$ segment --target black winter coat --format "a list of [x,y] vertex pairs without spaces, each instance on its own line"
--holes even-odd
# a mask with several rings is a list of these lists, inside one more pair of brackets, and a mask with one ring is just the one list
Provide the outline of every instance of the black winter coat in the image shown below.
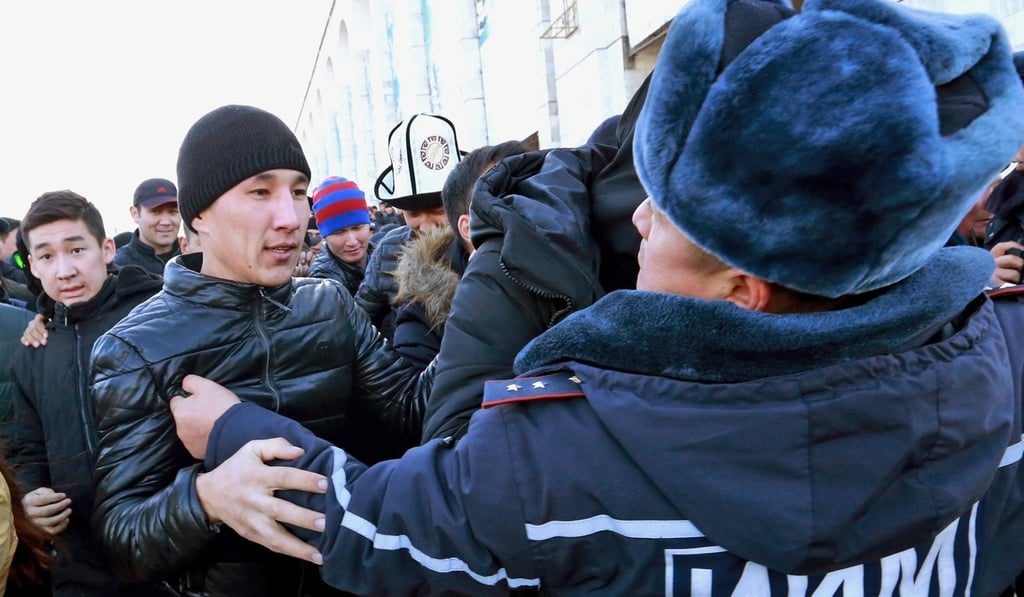
[[398,288],[392,274],[396,270],[398,257],[403,247],[413,236],[414,230],[405,225],[390,231],[382,238],[368,261],[364,278],[355,296],[356,303],[369,315],[372,322],[388,340],[393,339],[396,315],[393,308]]
[[621,117],[613,117],[598,127],[587,144],[577,148],[533,152],[506,158],[482,177],[475,187],[472,203],[471,241],[477,248],[457,289],[437,360],[437,376],[426,413],[422,441],[464,434],[471,415],[480,407],[485,380],[512,378],[514,356],[532,339],[569,314],[586,307],[608,291],[635,287],[640,236],[630,221],[633,212],[647,195],[638,179],[632,161],[633,127],[646,94],[649,77],[631,100]]
[[65,494],[71,499],[72,521],[63,533],[53,577],[54,595],[117,595],[109,564],[102,557],[101,542],[89,525],[93,504],[92,475],[95,461],[96,435],[89,392],[90,349],[99,337],[160,288],[160,278],[141,269],[128,266],[110,275],[99,293],[92,300],[69,307],[55,303],[44,294],[39,299],[40,312],[49,317],[47,345],[41,348],[20,348],[12,360],[12,376],[15,383],[14,423],[7,433],[8,460],[14,467],[18,483],[26,493],[43,486]]
[[118,266],[132,265],[140,267],[154,274],[162,276],[166,265],[170,260],[180,254],[180,248],[176,242],[167,254],[157,255],[153,248],[143,243],[140,239],[138,229],[136,229],[129,243],[119,248],[115,254],[114,264]]
[[245,401],[256,403],[300,422],[315,433],[356,453],[368,454],[353,432],[383,421],[383,427],[366,435],[376,448],[394,455],[415,444],[432,371],[420,372],[393,353],[348,293],[335,281],[299,277],[280,287],[268,288],[216,279],[200,274],[201,255],[185,255],[168,263],[163,291],[99,339],[95,347],[93,388],[99,439],[94,522],[121,570],[135,579],[172,578],[178,588],[211,595],[228,593],[248,596],[298,594],[299,563],[245,541],[229,530],[212,529],[195,493],[195,477],[203,469],[178,441],[168,403],[186,374],[195,373],[223,384]]
[[[356,264],[346,263],[334,256],[324,242],[319,252],[310,265],[307,277],[327,279],[332,279],[340,282],[354,297],[365,276],[365,270]],[[371,243],[367,249],[367,262],[373,254],[374,247]]]

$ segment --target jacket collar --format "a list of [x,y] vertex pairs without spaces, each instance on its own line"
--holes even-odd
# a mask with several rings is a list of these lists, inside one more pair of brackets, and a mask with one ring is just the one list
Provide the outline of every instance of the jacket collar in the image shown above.
[[290,281],[277,287],[269,288],[254,284],[236,282],[213,277],[200,273],[202,262],[202,253],[193,253],[186,255],[180,255],[171,260],[165,269],[163,291],[168,294],[213,307],[240,310],[250,310],[253,303],[262,298],[287,309],[292,296],[292,285]]
[[900,351],[923,343],[981,293],[992,271],[992,260],[986,251],[968,247],[944,248],[915,273],[873,299],[853,308],[819,313],[779,315],[748,311],[725,301],[708,301],[665,293],[621,290],[608,295],[588,309],[575,313],[531,342],[516,358],[516,373],[567,361],[604,365],[611,369],[690,381],[713,382],[738,382],[792,373]]
[[[346,262],[342,260],[332,253],[326,244],[322,247],[316,259],[329,259],[335,263],[341,270],[350,274],[356,275],[361,278],[365,272],[365,267],[361,267],[357,264]],[[371,256],[372,246],[368,244],[366,258],[367,265]]]
[[140,237],[140,230],[137,228],[133,233],[130,243],[134,250],[148,257],[161,260],[166,263],[174,257],[180,254],[180,248],[177,244],[173,245],[170,251],[164,254],[159,255],[155,253],[155,249],[142,241]]
[[70,326],[96,317],[114,308],[124,298],[142,294],[150,296],[156,293],[161,287],[161,277],[136,266],[108,266],[108,276],[97,295],[85,302],[75,304],[69,307],[61,303],[57,303],[44,293],[39,296],[37,303],[38,312],[46,316],[51,321],[51,327],[59,326]]
[[109,274],[100,290],[96,295],[87,301],[69,306],[53,301],[46,293],[40,294],[38,301],[39,312],[48,317],[52,327],[61,326],[67,327],[92,318],[110,308],[117,278],[114,274]]

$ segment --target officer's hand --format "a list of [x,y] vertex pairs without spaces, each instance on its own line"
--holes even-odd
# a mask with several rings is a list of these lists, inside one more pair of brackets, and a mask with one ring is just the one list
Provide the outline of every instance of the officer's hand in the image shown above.
[[281,490],[295,490],[321,494],[327,491],[327,479],[321,475],[288,466],[269,466],[264,463],[271,460],[291,460],[303,455],[303,450],[292,445],[282,438],[250,441],[231,457],[209,473],[200,474],[195,481],[199,500],[211,523],[223,522],[243,537],[277,552],[322,565],[322,557],[314,548],[288,532],[281,522],[316,531],[323,531],[325,522],[324,514],[303,508],[275,496],[273,492]]

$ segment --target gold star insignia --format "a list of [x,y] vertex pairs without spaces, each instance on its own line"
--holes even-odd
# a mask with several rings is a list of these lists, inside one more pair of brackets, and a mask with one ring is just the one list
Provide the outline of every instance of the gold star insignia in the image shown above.
[[542,381],[538,381],[533,383],[531,387],[537,389],[541,389],[545,388],[545,384]]
[[506,390],[512,392],[517,391],[523,386],[513,383],[513,384],[509,384],[506,388]]
[[574,376],[573,376],[569,378],[569,381],[578,384],[582,383],[580,379],[578,377]]

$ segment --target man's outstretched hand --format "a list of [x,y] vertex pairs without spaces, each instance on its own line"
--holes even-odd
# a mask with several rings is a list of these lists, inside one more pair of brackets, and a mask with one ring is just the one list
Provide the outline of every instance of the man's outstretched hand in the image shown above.
[[[325,519],[324,514],[295,505],[274,495],[277,490],[295,490],[321,494],[327,491],[327,479],[319,474],[287,466],[269,466],[266,462],[276,460],[293,460],[305,452],[282,438],[250,441],[215,469],[197,476],[196,489],[200,502],[210,522],[227,524],[241,536],[276,552],[320,564],[323,559],[315,549],[287,531],[282,522],[318,532],[324,529]],[[228,409],[241,402],[234,393],[213,381],[194,375],[187,375],[182,382],[183,393],[171,398],[170,408],[175,420],[178,437],[195,458],[204,460],[209,437],[215,423]]]
[[223,522],[243,537],[277,552],[322,565],[322,557],[314,548],[288,532],[281,522],[316,531],[323,531],[325,522],[323,514],[296,505],[274,496],[276,490],[296,490],[314,493],[326,493],[328,480],[322,475],[286,466],[270,466],[264,463],[273,460],[291,460],[302,455],[304,451],[281,438],[250,441],[231,457],[212,471],[199,475],[195,483],[199,500],[211,523]]

